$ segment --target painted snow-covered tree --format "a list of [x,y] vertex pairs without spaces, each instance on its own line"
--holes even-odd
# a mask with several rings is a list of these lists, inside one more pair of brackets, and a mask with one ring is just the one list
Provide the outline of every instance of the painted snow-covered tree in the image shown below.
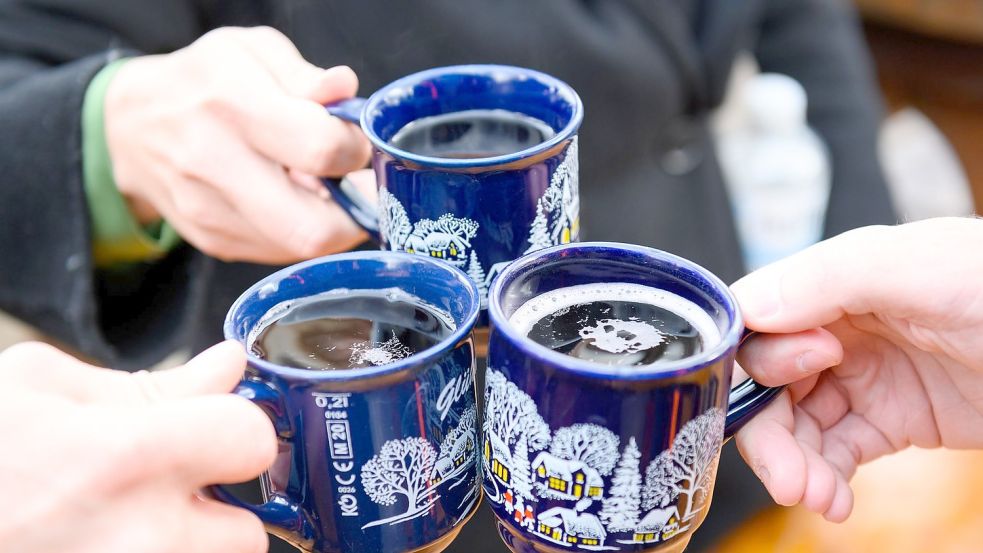
[[717,408],[711,408],[685,424],[668,450],[664,451],[650,463],[646,470],[646,480],[642,495],[643,508],[647,510],[656,507],[664,507],[678,498],[685,499],[685,508],[680,504],[680,516],[685,522],[697,514],[708,499],[713,483],[720,444],[723,438],[724,412]]
[[537,206],[537,214],[531,226],[528,240],[530,246],[525,253],[529,253],[543,249],[554,245],[549,232],[547,215],[543,200],[541,199]]
[[387,441],[378,453],[361,467],[361,482],[365,492],[372,501],[384,506],[394,505],[397,501],[397,496],[402,495],[407,499],[407,510],[398,515],[366,524],[363,528],[388,523],[393,524],[414,518],[426,513],[437,497],[435,494],[428,494],[430,477],[437,457],[436,452],[428,441],[419,437]]
[[511,486],[516,496],[529,501],[533,500],[530,464],[528,452],[527,439],[525,435],[521,435],[516,443],[513,458],[512,477]]
[[483,306],[487,304],[487,295],[488,291],[486,281],[486,275],[477,257],[476,253],[472,249],[470,256],[469,264],[466,271],[469,277],[477,284],[481,300]]
[[475,428],[476,414],[476,410],[474,406],[469,406],[462,414],[455,427],[448,431],[441,443],[438,458],[450,457],[455,453],[454,449],[456,444],[461,443],[461,439],[469,435],[472,439],[472,444],[476,443],[476,432]]
[[550,438],[550,429],[538,412],[535,402],[512,382],[508,381],[502,373],[494,370],[488,370],[486,374],[484,430],[493,434],[505,444],[515,445],[520,437],[525,437],[527,448],[533,451],[538,451],[545,448]]
[[618,459],[618,448],[620,439],[612,432],[606,428],[595,424],[575,424],[556,431],[550,446],[550,453],[564,459],[582,461],[603,476],[609,475]]
[[382,234],[386,236],[391,250],[402,251],[406,241],[413,229],[403,205],[385,188],[379,190],[379,223]]
[[470,245],[470,241],[476,234],[479,226],[477,222],[467,218],[459,218],[447,213],[440,216],[433,225],[433,231],[446,233],[460,238]]
[[641,496],[640,452],[633,436],[624,449],[611,481],[611,486],[603,502],[599,516],[609,532],[621,532],[633,530],[639,522]]

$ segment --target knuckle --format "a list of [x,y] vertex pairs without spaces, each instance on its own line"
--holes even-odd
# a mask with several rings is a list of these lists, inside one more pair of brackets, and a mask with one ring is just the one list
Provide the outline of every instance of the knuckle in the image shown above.
[[197,179],[206,179],[212,162],[209,156],[207,147],[202,144],[202,140],[197,138],[191,138],[184,143],[179,150],[174,153],[172,162],[176,171],[184,178]]
[[212,233],[206,232],[202,232],[193,238],[192,243],[197,249],[206,254],[221,261],[231,261],[229,253],[226,247],[225,241],[218,238]]
[[245,30],[249,36],[255,40],[261,41],[282,42],[286,41],[289,42],[289,40],[283,33],[271,26],[265,25],[253,27]]
[[229,81],[224,81],[205,88],[196,99],[196,115],[225,122],[233,123],[249,111],[248,91],[245,85],[239,91],[235,90],[236,86],[232,85]]
[[297,227],[287,245],[289,251],[295,255],[298,259],[309,259],[329,253],[334,238],[332,233],[321,226],[315,226],[303,225]]
[[142,480],[144,474],[151,472],[160,456],[160,448],[147,433],[131,428],[124,428],[101,439],[103,453],[101,457],[101,462],[97,463],[93,470],[97,473],[93,481],[120,488],[125,488],[132,482]]
[[223,26],[211,30],[204,34],[198,39],[198,43],[210,45],[219,44],[226,44],[239,38],[242,34],[248,30],[240,27],[230,26]]
[[15,365],[44,363],[64,354],[60,350],[46,343],[34,341],[16,343],[0,353],[0,358],[3,362]]
[[306,155],[306,161],[305,166],[314,173],[320,175],[324,175],[330,173],[336,167],[342,152],[341,143],[337,136],[328,136],[321,139],[311,141]]
[[175,207],[184,219],[200,224],[197,226],[204,226],[199,223],[209,220],[213,210],[213,206],[205,198],[200,195],[192,193],[186,193],[175,198]]

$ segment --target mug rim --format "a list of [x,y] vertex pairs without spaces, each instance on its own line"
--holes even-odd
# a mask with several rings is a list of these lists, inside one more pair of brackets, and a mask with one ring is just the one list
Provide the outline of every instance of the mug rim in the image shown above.
[[[433,68],[417,72],[398,79],[382,87],[370,96],[360,114],[360,125],[364,134],[369,138],[373,146],[395,158],[416,163],[421,165],[443,168],[465,168],[488,167],[512,163],[541,154],[572,138],[581,125],[583,117],[583,104],[580,97],[572,86],[557,78],[537,70],[515,66],[496,64],[466,64]],[[415,84],[421,81],[451,74],[489,75],[497,72],[504,73],[511,77],[518,76],[531,77],[545,84],[561,89],[573,98],[573,111],[570,121],[550,139],[528,148],[508,154],[488,157],[462,159],[420,155],[395,147],[380,138],[370,123],[370,115],[383,98],[393,89]]]
[[[525,355],[563,370],[594,378],[628,380],[658,380],[672,378],[699,371],[713,364],[736,348],[744,331],[743,320],[737,300],[728,286],[717,276],[699,264],[662,250],[627,243],[593,241],[569,243],[539,250],[519,258],[505,268],[496,278],[489,291],[488,310],[490,321],[494,332],[501,332],[516,347],[522,350]],[[656,364],[623,367],[593,363],[556,352],[517,332],[505,316],[500,299],[504,287],[518,276],[553,260],[559,259],[570,250],[591,250],[599,252],[630,252],[660,261],[672,263],[694,272],[719,290],[725,302],[723,306],[730,316],[729,326],[715,346],[695,355],[674,361]]]
[[[473,330],[480,312],[480,294],[476,284],[461,270],[444,262],[413,254],[383,250],[369,250],[327,255],[291,265],[277,271],[258,281],[244,291],[229,308],[223,326],[224,339],[234,340],[244,347],[249,365],[282,377],[290,377],[307,381],[339,381],[360,380],[379,377],[433,364],[463,341]],[[463,286],[468,292],[468,307],[466,317],[449,336],[430,347],[393,363],[379,366],[352,369],[322,370],[303,369],[277,364],[255,356],[249,349],[245,339],[238,339],[233,317],[241,310],[243,304],[272,282],[278,282],[301,270],[328,263],[363,260],[423,264],[445,272]]]

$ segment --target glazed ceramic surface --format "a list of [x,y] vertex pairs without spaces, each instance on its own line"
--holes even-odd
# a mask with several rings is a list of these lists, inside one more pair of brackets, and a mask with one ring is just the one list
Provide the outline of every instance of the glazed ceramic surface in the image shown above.
[[307,552],[412,551],[428,546],[436,552],[445,547],[477,507],[480,499],[472,329],[479,312],[478,290],[464,273],[438,261],[401,253],[376,251],[330,256],[286,268],[259,282],[243,294],[232,307],[226,319],[225,336],[245,343],[267,311],[283,302],[333,290],[400,289],[454,320],[454,334],[435,346],[389,365],[362,369],[315,371],[284,367],[250,356],[246,376],[237,391],[262,406],[274,422],[280,441],[280,455],[263,480],[265,505],[245,505],[220,488],[213,489],[217,497],[255,512],[272,532]]
[[[336,180],[324,179],[336,200],[386,249],[437,258],[463,270],[478,284],[483,300],[493,279],[507,263],[529,252],[577,240],[579,231],[578,153],[577,134],[583,113],[581,101],[572,88],[553,77],[528,69],[496,65],[466,65],[433,69],[405,77],[379,90],[367,100],[354,99],[328,108],[330,113],[359,123],[374,146],[373,166],[378,184],[379,203],[372,207],[350,196]],[[504,110],[532,117],[549,125],[555,135],[538,145],[507,155],[467,159],[420,156],[394,147],[389,140],[406,125],[422,118],[470,110]]]
[[[505,269],[491,289],[489,311],[491,322],[481,453],[485,494],[499,521],[501,534],[512,551],[679,551],[702,521],[710,504],[721,445],[737,428],[778,393],[749,380],[731,392],[731,370],[744,327],[733,296],[718,278],[691,262],[655,249],[612,243],[580,243],[543,250],[524,257]],[[536,344],[510,326],[509,317],[528,300],[556,289],[596,283],[628,283],[662,289],[690,301],[708,314],[721,335],[718,343],[691,357],[654,366],[610,367],[576,359]]]

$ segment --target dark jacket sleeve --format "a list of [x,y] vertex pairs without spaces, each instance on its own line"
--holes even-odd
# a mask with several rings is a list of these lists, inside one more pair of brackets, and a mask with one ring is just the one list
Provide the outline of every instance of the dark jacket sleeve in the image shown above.
[[87,206],[82,182],[80,133],[82,100],[91,77],[122,50],[130,48],[146,52],[172,49],[192,40],[197,33],[196,12],[181,2],[92,2],[73,0],[39,2],[0,2],[0,231],[0,308],[38,327],[43,332],[89,356],[105,362],[135,366],[145,365],[168,353],[179,337],[182,319],[188,316],[196,265],[195,254],[185,248],[160,263],[117,273],[97,273],[93,267]]
[[878,161],[877,135],[882,116],[882,108],[869,57],[855,12],[844,0],[768,0],[755,52],[763,71],[783,73],[796,78],[806,89],[809,104],[808,115],[810,124],[823,138],[830,150],[833,182],[825,232],[827,237],[855,227],[873,224],[892,224],[896,222],[885,179]]

